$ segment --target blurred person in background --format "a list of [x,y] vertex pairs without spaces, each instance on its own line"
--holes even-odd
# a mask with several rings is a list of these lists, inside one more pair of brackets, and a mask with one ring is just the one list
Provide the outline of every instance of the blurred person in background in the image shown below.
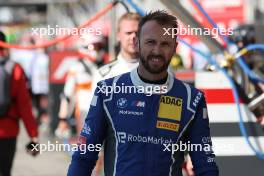
[[105,49],[107,44],[106,43],[107,38],[102,35],[103,34],[99,35],[90,33],[88,34],[83,34],[80,38],[80,43],[79,41],[80,46],[79,51],[80,56],[84,58],[90,58],[95,64],[98,68],[108,63],[109,61],[109,56]]
[[116,60],[100,68],[96,75],[94,85],[96,85],[96,83],[102,79],[110,78],[130,71],[138,66],[138,62],[139,60],[137,51],[136,53],[136,48],[134,43],[136,36],[139,21],[141,17],[138,13],[126,13],[120,17],[118,21],[117,32],[117,40],[119,43],[120,47],[118,55]]
[[[28,134],[30,138],[30,142],[27,146],[27,150],[30,154],[35,155],[39,152],[32,150],[32,147],[38,143],[38,134],[37,123],[32,113],[32,106],[30,97],[29,92],[27,86],[27,80],[24,72],[21,66],[13,61],[9,60],[9,51],[4,48],[0,48],[0,86],[0,151],[0,176],[11,176],[11,170],[16,148],[17,137],[19,132],[19,120],[22,119]],[[6,42],[6,38],[4,33],[0,32],[0,41]]]
[[32,60],[31,75],[31,87],[33,102],[33,104],[36,110],[36,115],[41,128],[45,128],[45,130],[48,126],[49,120],[47,109],[48,109],[48,93],[49,89],[48,70],[49,58],[44,49],[40,48],[35,51],[35,57],[33,61]]
[[[48,80],[48,66],[49,60],[48,56],[43,48],[39,48],[37,49],[11,49],[10,54],[10,59],[20,64],[25,72],[28,80],[28,89],[30,90],[30,94],[32,98],[32,101],[34,109],[33,113],[37,118],[38,123],[41,125],[41,129],[47,129],[49,120],[47,111],[48,105],[48,89],[49,85]],[[43,39],[31,36],[25,33],[20,40],[20,45],[35,45],[40,43]]]
[[90,99],[92,95],[92,84],[93,78],[96,72],[98,67],[103,65],[104,63],[108,61],[108,56],[103,49],[104,42],[104,38],[100,35],[87,34],[80,37],[80,47],[79,51],[81,58],[77,59],[76,64],[73,65],[68,72],[67,75],[61,100],[60,108],[58,116],[59,116],[59,121],[57,129],[55,131],[56,135],[61,138],[69,138],[71,135],[71,131],[68,124],[68,121],[71,116],[74,116],[75,120],[76,129],[79,134],[80,131],[87,112],[87,106],[90,102]]
[[[46,53],[44,48],[38,48],[38,49],[31,51],[34,53],[32,62],[31,60],[30,69],[30,74],[31,92],[33,101],[33,105],[35,110],[35,114],[40,125],[40,129],[44,131],[48,130],[49,123],[48,108],[48,96],[49,86],[48,73],[49,69],[48,66],[49,62],[49,58],[47,54]],[[38,44],[41,40],[36,38],[31,38],[31,44],[34,45]]]

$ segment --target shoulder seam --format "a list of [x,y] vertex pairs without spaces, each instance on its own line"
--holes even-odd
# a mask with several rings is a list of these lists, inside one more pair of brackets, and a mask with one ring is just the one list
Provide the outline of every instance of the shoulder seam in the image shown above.
[[[101,76],[104,77],[110,72],[113,66],[117,64],[117,60],[114,61],[105,65],[100,68],[99,69],[98,71]],[[108,70],[107,71],[106,73],[103,73],[104,68],[105,69],[110,69]]]

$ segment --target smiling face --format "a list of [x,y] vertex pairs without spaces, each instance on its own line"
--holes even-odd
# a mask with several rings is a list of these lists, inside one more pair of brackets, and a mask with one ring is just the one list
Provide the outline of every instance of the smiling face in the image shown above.
[[156,22],[157,21],[152,20],[147,22],[143,25],[139,35],[138,48],[140,56],[140,66],[148,72],[152,74],[159,74],[166,73],[168,67],[177,45],[176,39],[169,35],[163,35],[164,33],[164,29],[162,28],[172,28],[172,26],[168,25],[161,25]]

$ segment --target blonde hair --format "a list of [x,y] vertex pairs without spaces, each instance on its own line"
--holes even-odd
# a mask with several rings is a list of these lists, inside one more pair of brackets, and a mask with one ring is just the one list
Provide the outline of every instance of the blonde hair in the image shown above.
[[119,18],[117,26],[117,30],[120,31],[120,25],[123,20],[134,20],[139,22],[141,20],[141,16],[137,13],[129,12],[124,14]]

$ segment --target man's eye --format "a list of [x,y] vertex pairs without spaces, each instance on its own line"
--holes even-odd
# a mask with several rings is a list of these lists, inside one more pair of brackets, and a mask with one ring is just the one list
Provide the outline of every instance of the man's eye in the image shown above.
[[167,47],[170,45],[167,43],[163,43],[162,46]]
[[148,44],[154,44],[156,42],[151,40],[146,42]]

